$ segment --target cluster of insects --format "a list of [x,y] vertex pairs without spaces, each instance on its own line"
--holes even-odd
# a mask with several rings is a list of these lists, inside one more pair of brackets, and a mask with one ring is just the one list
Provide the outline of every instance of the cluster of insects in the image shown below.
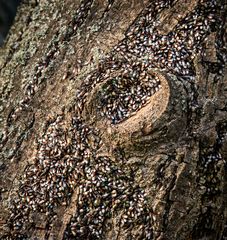
[[156,69],[170,73],[189,81],[195,80],[195,72],[193,60],[197,52],[201,52],[201,45],[211,31],[215,30],[215,11],[216,1],[201,1],[195,9],[191,12],[181,21],[171,31],[165,35],[159,33],[158,24],[159,26],[158,14],[164,9],[170,7],[173,1],[160,1],[152,3],[129,29],[126,33],[124,38],[110,53],[106,60],[108,63],[104,71],[99,74],[98,79],[96,73],[89,79],[93,88],[96,83],[104,82],[102,89],[99,93],[99,105],[100,115],[104,116],[114,124],[121,122],[134,114],[146,104],[152,95],[159,90],[161,86],[160,81],[157,76],[155,77],[149,76],[148,71]]
[[80,192],[76,212],[72,218],[66,229],[64,239],[69,239],[72,237],[79,239],[83,238],[90,239],[101,239],[105,236],[103,232],[106,220],[116,216],[120,213],[121,217],[117,223],[119,227],[126,228],[133,225],[136,228],[139,224],[143,224],[143,230],[139,234],[145,239],[150,239],[152,236],[152,226],[151,228],[152,216],[150,210],[147,206],[144,190],[138,187],[133,187],[132,171],[130,175],[124,172],[123,167],[119,168],[113,161],[107,157],[99,157],[94,159],[86,168],[84,179],[81,182],[79,189]]
[[63,116],[59,116],[49,124],[46,133],[39,142],[37,153],[33,164],[28,166],[21,180],[17,198],[15,198],[12,204],[12,213],[10,217],[10,226],[12,230],[17,231],[23,230],[23,224],[29,223],[29,217],[31,212],[39,212],[44,213],[51,219],[54,215],[54,210],[56,206],[63,205],[68,206],[73,192],[77,187],[79,190],[78,202],[75,214],[72,218],[65,232],[65,239],[72,237],[79,238],[98,239],[103,236],[104,223],[106,219],[110,218],[121,211],[122,217],[119,221],[119,226],[126,227],[130,224],[137,225],[143,223],[144,225],[142,233],[145,239],[150,239],[152,235],[152,228],[151,226],[152,216],[146,200],[146,195],[143,189],[138,186],[133,186],[133,171],[125,168],[109,158],[105,156],[100,157],[96,155],[96,151],[100,148],[101,140],[96,131],[82,122],[81,118],[72,118],[71,128],[67,130],[65,121]]
[[[215,19],[215,1],[200,2],[193,12],[189,14],[166,35],[161,35],[158,30],[158,16],[162,10],[172,6],[173,1],[152,1],[127,32],[124,39],[111,51],[99,69],[86,78],[76,96],[75,116],[71,120],[70,125],[62,115],[50,122],[45,134],[41,137],[33,164],[27,167],[21,181],[17,197],[12,204],[12,212],[9,223],[14,232],[23,231],[23,224],[30,221],[28,216],[33,212],[42,212],[47,214],[50,218],[54,216],[55,207],[61,205],[69,205],[72,194],[75,189],[79,189],[77,206],[75,212],[65,230],[64,239],[102,239],[104,235],[105,224],[107,220],[120,214],[118,225],[126,229],[139,229],[135,235],[129,235],[128,239],[135,237],[142,239],[153,239],[153,221],[152,210],[148,203],[145,191],[134,183],[134,173],[118,160],[105,156],[97,156],[97,151],[103,142],[97,130],[84,123],[82,113],[84,104],[89,93],[97,84],[102,82],[102,86],[99,92],[99,103],[97,108],[101,115],[116,124],[133,115],[147,103],[152,95],[156,93],[162,87],[159,78],[150,71],[154,68],[171,73],[189,80],[193,80],[195,76],[193,65],[193,59],[196,52],[200,50],[200,44],[212,30]],[[78,29],[86,17],[93,1],[84,2],[77,12],[78,16],[75,21],[74,30]],[[42,70],[46,63],[38,65],[36,77],[26,88],[26,95],[28,99],[35,94],[35,88],[42,74]],[[50,59],[55,55],[57,51],[50,52]],[[220,157],[211,155],[209,159]],[[26,104],[26,98],[22,104]]]
[[159,90],[161,86],[159,78],[157,76],[148,74],[144,71],[143,72],[139,71],[141,66],[135,66],[134,71],[130,72],[127,70],[125,75],[123,73],[109,80],[103,85],[101,90],[99,94],[99,98],[101,113],[105,116],[114,124],[118,123],[123,120],[130,116],[147,103],[149,99],[153,94]]

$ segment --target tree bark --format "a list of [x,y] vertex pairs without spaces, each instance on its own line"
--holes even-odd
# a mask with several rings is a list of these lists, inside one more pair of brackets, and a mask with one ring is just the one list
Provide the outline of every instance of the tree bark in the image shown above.
[[0,239],[175,239],[179,240],[194,239],[227,239],[227,176],[226,171],[227,149],[227,84],[225,63],[226,59],[226,7],[222,1],[175,0],[136,0],[122,1],[118,0],[50,1],[23,1],[19,9],[15,22],[4,45],[0,50],[0,205]]

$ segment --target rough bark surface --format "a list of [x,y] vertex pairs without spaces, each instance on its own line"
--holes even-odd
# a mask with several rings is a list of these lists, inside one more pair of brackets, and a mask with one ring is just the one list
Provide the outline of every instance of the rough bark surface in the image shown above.
[[[23,1],[19,9],[15,22],[4,45],[0,50],[0,233],[0,239],[167,239],[172,240],[201,239],[227,239],[227,177],[226,170],[227,150],[227,84],[225,63],[226,59],[225,39],[226,35],[226,7],[222,1],[175,0],[169,1],[127,0],[97,0],[37,1]],[[158,85],[153,87],[151,97],[138,108],[123,119],[118,115],[108,115],[106,106],[100,105],[105,99],[102,94],[106,91],[105,84],[119,76],[128,79],[126,76],[132,67],[132,75],[140,67],[139,79],[158,78]],[[162,48],[147,53],[153,33],[158,34],[157,43],[164,34],[168,38],[175,34],[173,40],[185,45],[185,49],[189,52],[186,58],[190,65],[183,73],[180,68],[164,65],[169,61],[177,61],[161,55],[165,49],[165,37]],[[177,35],[187,18],[196,9],[207,9],[215,9],[205,17],[208,30],[204,37],[194,43],[183,34],[183,39]],[[129,56],[124,44],[129,48],[141,43],[131,32],[138,33],[144,43]],[[139,31],[148,23],[155,25],[153,32]],[[184,30],[187,36],[191,35],[190,27]],[[153,56],[145,62],[143,58],[147,54]],[[143,57],[135,51],[144,51]],[[166,61],[163,66],[162,57]],[[192,38],[197,36],[194,31]]]

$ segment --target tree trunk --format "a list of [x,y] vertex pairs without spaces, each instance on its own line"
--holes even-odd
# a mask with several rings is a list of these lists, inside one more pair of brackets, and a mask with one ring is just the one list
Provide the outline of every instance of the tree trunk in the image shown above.
[[221,0],[123,0],[86,0],[48,1],[35,0],[22,2],[14,24],[4,45],[0,50],[0,150],[0,239],[163,239],[168,240],[227,239],[227,199],[226,192],[227,126],[226,51],[225,47],[226,7]]

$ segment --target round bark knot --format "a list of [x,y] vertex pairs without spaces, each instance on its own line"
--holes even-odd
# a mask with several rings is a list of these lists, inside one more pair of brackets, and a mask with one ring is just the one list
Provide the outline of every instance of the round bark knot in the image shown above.
[[[108,79],[104,82],[96,87],[93,91],[90,98],[88,100],[85,112],[86,117],[95,122],[96,127],[103,133],[103,137],[107,142],[111,142],[111,145],[131,145],[133,140],[133,136],[144,136],[148,135],[152,132],[154,123],[159,119],[166,110],[170,99],[170,89],[167,76],[161,72],[155,71],[148,71],[146,77],[139,79],[140,81],[138,85],[134,88],[133,84],[127,86],[125,93],[123,87],[118,89],[115,94],[116,88],[111,88],[111,96],[115,102],[111,102],[111,99],[107,99],[107,102],[102,102],[108,97],[104,96],[102,99],[103,90],[113,83]],[[125,108],[121,111],[126,114],[119,121],[113,122],[108,113],[112,114],[114,120],[122,108]],[[148,77],[150,77],[156,80],[149,85],[154,87],[143,90],[145,83],[149,82]],[[116,101],[123,96],[126,100],[119,106],[120,110],[118,108]],[[104,106],[102,109],[99,105],[104,103],[112,108],[112,112]],[[138,102],[140,106],[133,108]],[[144,90],[147,95],[143,98]],[[135,89],[139,89],[138,92],[134,93]],[[124,103],[128,104],[127,106],[123,106]],[[109,111],[106,115],[104,111]],[[157,86],[153,85],[158,82]],[[141,87],[142,91],[139,92]],[[149,89],[151,92],[148,94]]]

